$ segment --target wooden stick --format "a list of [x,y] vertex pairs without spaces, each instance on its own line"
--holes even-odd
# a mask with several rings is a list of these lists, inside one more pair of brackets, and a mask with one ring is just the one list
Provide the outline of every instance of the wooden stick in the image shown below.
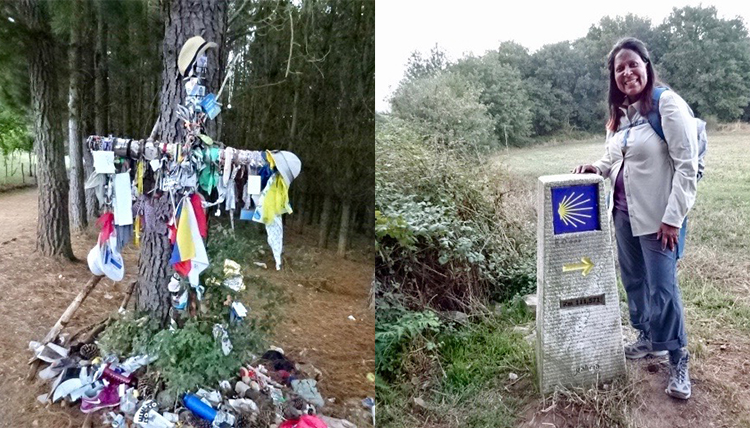
[[92,275],[91,277],[79,294],[69,306],[57,322],[45,337],[42,343],[46,344],[55,340],[58,336],[64,327],[68,324],[70,320],[82,303],[103,277],[101,276]]
[[112,318],[108,318],[93,328],[92,330],[81,336],[81,341],[79,342],[85,344],[93,342],[95,337],[99,335],[109,324],[110,319]]
[[92,414],[94,413],[88,413],[83,423],[82,428],[91,428],[93,425]]
[[128,291],[125,296],[118,311],[119,313],[123,313],[126,309],[130,299],[134,291],[137,281],[133,281],[130,286]]
[[93,324],[86,326],[75,333],[68,341],[68,345],[71,349],[76,346],[93,342],[93,339],[107,327],[112,319],[112,315],[105,318]]
[[[48,333],[42,342],[43,346],[55,340],[63,329],[69,322],[72,317],[85,299],[104,276],[100,276],[92,275],[81,291],[69,306],[60,318]],[[42,361],[36,358],[32,363],[27,377],[28,381],[33,380],[38,368]]]

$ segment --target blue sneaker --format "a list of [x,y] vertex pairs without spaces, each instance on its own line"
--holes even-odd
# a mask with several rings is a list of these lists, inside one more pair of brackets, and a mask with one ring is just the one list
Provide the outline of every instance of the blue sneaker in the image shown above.
[[631,359],[639,359],[648,356],[660,357],[668,355],[668,351],[664,350],[660,351],[653,351],[651,340],[649,334],[641,330],[636,341],[623,347],[626,358]]
[[691,397],[691,385],[688,368],[689,354],[683,350],[679,360],[675,363],[670,360],[670,374],[668,386],[665,392],[672,397],[685,400]]

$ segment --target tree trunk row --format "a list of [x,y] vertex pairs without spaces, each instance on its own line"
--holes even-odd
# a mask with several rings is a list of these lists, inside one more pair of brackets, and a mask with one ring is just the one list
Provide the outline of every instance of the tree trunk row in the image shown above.
[[46,5],[35,0],[24,0],[21,4],[21,10],[33,35],[33,49],[27,49],[30,78],[31,102],[34,121],[33,129],[35,137],[34,148],[39,166],[37,174],[39,190],[37,233],[37,249],[41,255],[74,259],[70,238],[69,216],[67,206],[69,189],[64,161],[64,145],[61,133],[61,117],[59,113],[55,59],[55,46],[49,23]]

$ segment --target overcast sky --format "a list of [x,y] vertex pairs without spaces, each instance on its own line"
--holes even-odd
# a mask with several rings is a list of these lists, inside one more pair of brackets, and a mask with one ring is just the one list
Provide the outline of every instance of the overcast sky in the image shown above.
[[450,60],[455,60],[470,52],[480,55],[488,50],[496,48],[501,41],[513,40],[528,48],[532,53],[544,45],[584,37],[590,26],[597,23],[604,16],[622,16],[631,13],[651,19],[652,25],[659,24],[669,15],[674,7],[712,5],[716,7],[720,18],[730,19],[739,15],[744,19],[746,27],[750,21],[750,0],[715,0],[711,1],[673,0],[582,1],[522,0],[504,1],[497,0],[377,0],[376,9],[376,111],[388,110],[386,99],[402,79],[408,58],[414,50],[427,54],[436,43],[447,53]]

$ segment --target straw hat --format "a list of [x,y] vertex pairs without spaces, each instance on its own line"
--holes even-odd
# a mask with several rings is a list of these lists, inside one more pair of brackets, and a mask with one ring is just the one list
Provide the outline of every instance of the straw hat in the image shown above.
[[217,47],[218,45],[213,42],[207,42],[200,36],[194,36],[186,41],[179,53],[178,62],[178,68],[181,76],[185,76],[192,68],[197,58],[199,58],[208,48]]

